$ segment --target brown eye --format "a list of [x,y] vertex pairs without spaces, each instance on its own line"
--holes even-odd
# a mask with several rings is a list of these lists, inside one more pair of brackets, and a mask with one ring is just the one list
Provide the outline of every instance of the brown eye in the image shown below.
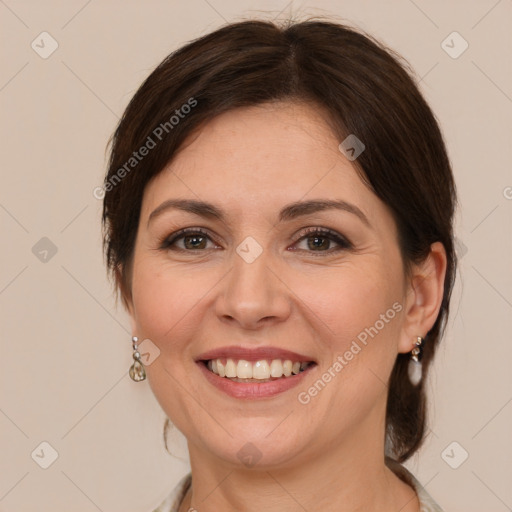
[[[345,249],[352,249],[352,244],[347,239],[335,232],[325,228],[311,228],[301,233],[302,237],[296,243],[306,242],[306,248],[299,248],[299,250],[304,250],[308,252],[329,253],[336,252]],[[339,248],[330,249],[333,243],[337,244]]]
[[[161,249],[170,250],[188,251],[208,249],[207,244],[209,240],[213,242],[207,232],[198,228],[185,228],[172,235],[164,240],[160,247]],[[180,247],[177,242],[184,240]]]

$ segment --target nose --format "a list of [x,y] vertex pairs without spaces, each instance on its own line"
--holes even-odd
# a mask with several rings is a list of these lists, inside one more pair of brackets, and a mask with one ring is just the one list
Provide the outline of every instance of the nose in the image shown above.
[[223,281],[223,286],[216,301],[216,312],[221,321],[235,324],[243,329],[256,330],[269,325],[285,321],[290,316],[291,306],[291,294],[278,270],[275,269],[275,260],[264,250],[254,261],[248,262],[237,253],[233,251],[233,265],[231,270]]

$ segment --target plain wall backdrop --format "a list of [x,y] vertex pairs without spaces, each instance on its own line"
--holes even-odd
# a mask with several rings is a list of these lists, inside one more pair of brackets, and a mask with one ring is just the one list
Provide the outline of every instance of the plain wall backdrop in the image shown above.
[[92,193],[101,184],[106,167],[105,148],[121,113],[142,81],[165,56],[183,44],[228,22],[254,17],[271,18],[329,16],[365,30],[404,56],[413,65],[422,91],[440,122],[453,166],[461,205],[457,215],[457,249],[460,261],[447,331],[428,382],[431,397],[430,433],[423,449],[407,465],[447,512],[500,512],[512,509],[512,342],[512,148],[512,0],[395,0],[389,1],[323,0],[319,1],[223,0],[151,1],[78,0],[40,1],[0,0],[0,55],[1,161],[0,217],[2,240],[0,275],[1,340],[0,401],[0,510],[4,512],[61,511],[148,512],[164,498],[188,469],[184,438],[174,431],[169,447],[176,457],[166,454],[161,433],[165,417],[146,383],[133,383],[128,375],[132,351],[128,318],[120,305],[117,309],[106,277],[101,247],[100,219],[101,203]]

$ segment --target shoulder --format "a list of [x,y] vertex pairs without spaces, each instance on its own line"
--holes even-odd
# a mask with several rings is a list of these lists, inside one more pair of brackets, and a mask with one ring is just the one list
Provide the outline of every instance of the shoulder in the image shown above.
[[183,476],[176,486],[172,491],[158,507],[151,512],[178,512],[179,507],[181,503],[191,484],[191,472]]
[[386,458],[386,465],[400,478],[411,486],[416,491],[420,504],[420,512],[443,512],[442,508],[434,500],[427,492],[426,490],[410,471],[409,471],[404,466],[390,458]]

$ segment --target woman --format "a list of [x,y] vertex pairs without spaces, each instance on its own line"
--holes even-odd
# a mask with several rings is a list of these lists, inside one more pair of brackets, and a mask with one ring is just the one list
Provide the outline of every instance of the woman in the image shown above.
[[108,264],[131,318],[134,362],[129,374],[135,382],[146,379],[169,419],[187,438],[192,470],[156,510],[163,511],[394,511],[442,510],[402,465],[421,445],[425,431],[425,378],[446,323],[456,266],[452,223],[457,194],[443,139],[434,116],[399,57],[372,38],[346,26],[324,21],[308,21],[280,27],[270,22],[250,21],[228,25],[184,46],[164,60],[140,87],[128,106],[113,137],[110,163],[104,186],[104,240]]

